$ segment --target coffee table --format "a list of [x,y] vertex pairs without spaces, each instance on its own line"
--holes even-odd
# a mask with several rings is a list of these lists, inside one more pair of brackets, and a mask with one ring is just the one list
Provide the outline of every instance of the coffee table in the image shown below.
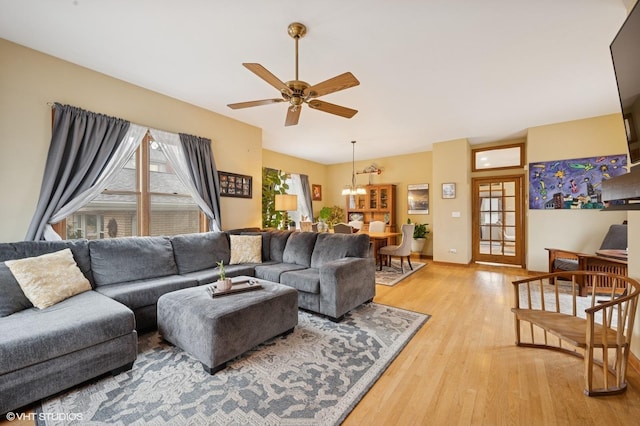
[[[227,362],[260,344],[274,337],[291,333],[298,322],[298,294],[294,288],[264,280],[257,280],[262,289],[225,295],[221,297],[212,297],[207,288],[211,284],[170,292],[160,297],[157,303],[158,323],[158,330],[164,339],[187,352],[201,362],[208,373],[213,374],[225,368]],[[247,280],[251,277],[236,277],[235,280]]]

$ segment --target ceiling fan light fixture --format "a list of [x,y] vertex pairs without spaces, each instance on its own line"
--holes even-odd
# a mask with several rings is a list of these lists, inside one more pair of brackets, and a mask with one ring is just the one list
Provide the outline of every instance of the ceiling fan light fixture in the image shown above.
[[294,22],[288,26],[288,35],[295,40],[295,80],[284,82],[258,63],[242,63],[243,66],[279,91],[281,98],[260,100],[228,104],[227,106],[232,109],[240,109],[282,102],[289,103],[287,114],[284,126],[297,125],[303,104],[307,104],[313,109],[346,118],[352,118],[358,111],[353,109],[314,99],[322,96],[356,86],[360,84],[352,73],[346,72],[317,84],[313,85],[299,79],[298,42],[307,32],[306,26],[298,22]]

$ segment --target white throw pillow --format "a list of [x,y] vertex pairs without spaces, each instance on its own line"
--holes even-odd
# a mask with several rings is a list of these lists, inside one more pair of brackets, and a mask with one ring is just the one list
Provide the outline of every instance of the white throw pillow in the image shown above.
[[261,252],[262,248],[262,235],[230,235],[230,243],[231,255],[229,264],[256,263],[262,263],[262,256]]
[[43,309],[75,295],[92,289],[90,284],[77,265],[70,249],[68,248],[57,252],[45,254],[40,256],[8,261],[5,262],[17,281],[25,295],[36,308]]

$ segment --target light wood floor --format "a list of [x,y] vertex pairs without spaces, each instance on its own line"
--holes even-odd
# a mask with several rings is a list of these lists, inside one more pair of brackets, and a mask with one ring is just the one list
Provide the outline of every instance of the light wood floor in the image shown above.
[[583,395],[583,363],[581,359],[553,351],[515,347],[511,281],[527,275],[525,271],[508,267],[439,265],[429,261],[429,265],[393,287],[377,286],[376,302],[433,315],[347,418],[344,425],[609,425],[640,425],[640,375],[631,368],[628,374],[629,387],[625,395],[594,398]]
[[[526,274],[520,269],[483,266],[456,266],[435,264],[429,260],[429,265],[393,287],[378,286],[375,302],[399,307],[432,315],[431,319],[414,337],[345,421],[344,425],[611,425],[631,425],[640,423],[640,375],[631,368],[628,375],[629,387],[625,395],[593,398],[583,396],[582,360],[560,353],[535,349],[514,347],[511,281]],[[0,421],[1,426],[19,424]]]

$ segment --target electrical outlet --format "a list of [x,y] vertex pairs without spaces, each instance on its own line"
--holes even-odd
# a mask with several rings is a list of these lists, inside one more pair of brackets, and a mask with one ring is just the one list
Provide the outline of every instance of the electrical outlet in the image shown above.
[[453,248],[449,249],[449,252],[453,254],[456,254],[457,253],[457,249]]

